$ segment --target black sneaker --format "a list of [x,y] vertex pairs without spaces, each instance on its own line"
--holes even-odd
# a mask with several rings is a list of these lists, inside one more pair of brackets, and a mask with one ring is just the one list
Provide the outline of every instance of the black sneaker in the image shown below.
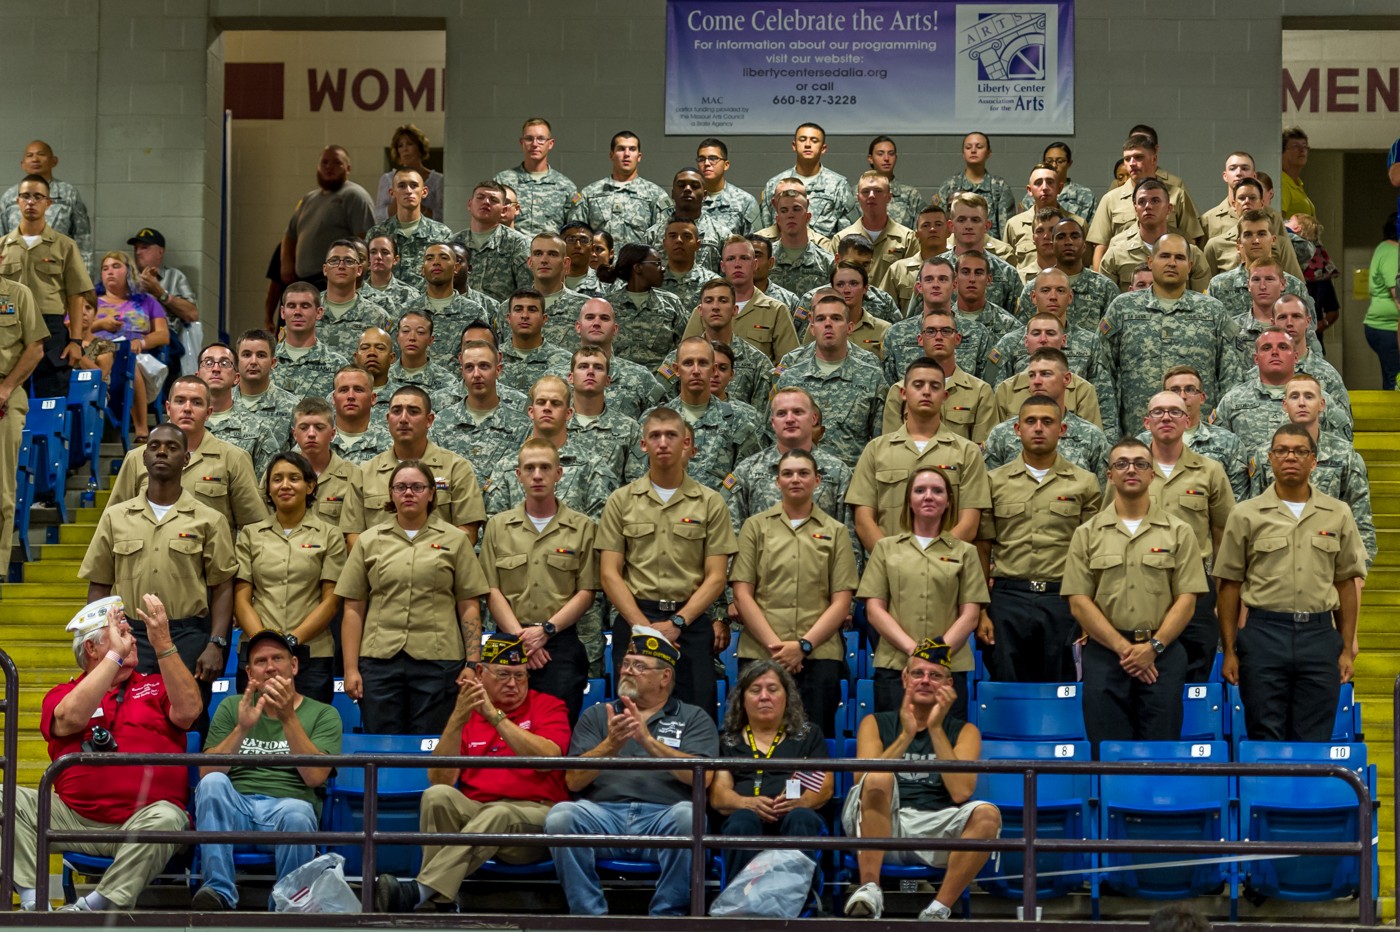
[[374,903],[375,911],[381,913],[396,913],[412,911],[418,903],[418,891],[415,881],[402,881],[391,874],[384,873],[377,876],[374,883]]
[[232,905],[219,893],[209,886],[203,885],[194,894],[191,901],[191,911],[198,912],[228,911],[233,909]]

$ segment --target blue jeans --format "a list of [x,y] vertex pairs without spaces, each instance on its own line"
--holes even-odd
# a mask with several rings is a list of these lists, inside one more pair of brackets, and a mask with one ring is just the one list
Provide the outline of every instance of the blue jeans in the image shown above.
[[[225,773],[213,773],[200,779],[196,792],[196,825],[200,830],[225,831],[306,832],[316,830],[318,822],[313,806],[304,800],[241,794]],[[233,845],[203,844],[201,848],[203,884],[218,893],[233,907],[238,903]],[[314,845],[258,845],[256,851],[274,851],[277,880],[315,858]]]
[[1364,333],[1367,343],[1377,356],[1382,372],[1382,390],[1397,390],[1396,378],[1400,373],[1400,345],[1397,345],[1397,335],[1395,330],[1385,330],[1364,326]]
[[[596,867],[597,858],[659,861],[660,873],[649,911],[653,916],[685,916],[689,914],[691,849],[667,849],[588,847],[551,848],[557,874],[567,896],[571,915],[605,915],[608,911]],[[670,805],[647,803],[597,803],[582,800],[555,804],[545,821],[545,834],[608,835],[685,835],[691,831],[692,805],[687,801]]]

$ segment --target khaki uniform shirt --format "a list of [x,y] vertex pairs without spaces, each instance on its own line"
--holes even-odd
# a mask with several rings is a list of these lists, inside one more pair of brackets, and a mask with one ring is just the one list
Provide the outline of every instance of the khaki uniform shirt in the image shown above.
[[[941,636],[955,621],[961,605],[969,603],[988,604],[990,598],[975,547],[944,532],[932,541],[927,548],[921,548],[911,532],[898,532],[879,541],[870,556],[857,593],[859,599],[877,598],[886,601],[889,612],[915,641]],[[902,670],[908,657],[883,637],[875,651],[875,667]],[[973,670],[972,651],[965,645],[952,656],[952,669],[955,673]]]
[[[943,406],[944,423],[950,431],[975,443],[982,443],[996,423],[996,403],[992,389],[984,382],[959,367],[944,383],[949,396]],[[903,402],[900,392],[904,380],[899,380],[887,393],[881,433],[892,433],[903,424]]]
[[[1137,218],[1132,204],[1133,184],[1129,183],[1112,189],[1103,196],[1094,212],[1093,219],[1085,238],[1088,243],[1107,244],[1115,235],[1128,228],[1136,226]],[[1174,182],[1159,171],[1156,176],[1166,185],[1172,210],[1167,220],[1169,231],[1183,234],[1191,242],[1205,235],[1198,211],[1185,187],[1179,180]]]
[[16,228],[0,238],[0,278],[20,283],[29,288],[40,315],[49,316],[68,313],[67,298],[95,290],[76,242],[46,225],[34,247],[27,247],[23,235]]
[[[38,309],[31,290],[21,283],[0,278],[0,379],[6,377],[15,366],[29,344],[46,340],[51,335]],[[23,382],[12,392],[8,404],[10,415],[21,417],[28,411],[28,397]]]
[[[1066,409],[1102,429],[1102,419],[1097,394],[1092,384],[1077,375],[1072,374],[1070,383],[1063,398],[1063,403]],[[997,421],[1018,417],[1021,404],[1031,396],[1029,378],[1026,372],[1022,372],[997,384],[994,393]]]
[[[465,459],[429,441],[421,459],[432,471],[436,484],[434,517],[458,526],[484,522],[486,518],[481,485],[471,465]],[[393,521],[393,516],[384,509],[390,500],[389,479],[399,462],[392,447],[360,466],[360,482],[351,484],[350,493],[341,511],[340,530],[347,534],[361,533],[369,527]]]
[[915,469],[925,466],[938,466],[946,472],[953,485],[958,509],[986,509],[992,504],[982,455],[977,445],[953,433],[946,425],[942,426],[921,452],[909,435],[907,425],[902,425],[896,431],[878,436],[867,445],[856,466],[845,500],[852,506],[868,506],[874,509],[877,524],[885,535],[899,535],[907,482]]
[[734,554],[738,548],[729,514],[721,496],[687,476],[668,502],[662,502],[647,474],[612,493],[603,511],[596,542],[597,549],[624,555],[624,580],[635,597],[646,600],[685,601],[694,593],[704,579],[704,564],[707,557]]
[[[883,344],[885,333],[892,324],[865,311],[850,332],[848,340],[850,344],[873,354],[879,359],[883,359]],[[808,328],[801,340],[802,345],[815,343],[815,333]]]
[[917,240],[913,252],[909,257],[891,263],[878,281],[872,279],[872,283],[891,296],[897,308],[907,309],[914,296],[919,271],[926,260],[920,255]]
[[[1137,267],[1148,259],[1150,252],[1135,222],[1130,228],[1125,229],[1114,236],[1101,260],[1098,271],[1116,283],[1122,293],[1131,291],[1132,277]],[[1188,286],[1192,291],[1205,292],[1210,283],[1212,272],[1201,249],[1188,242],[1188,254],[1191,264]]]
[[[739,534],[739,549],[731,567],[730,582],[752,583],[756,602],[779,640],[789,641],[802,639],[831,604],[834,593],[856,591],[859,579],[846,526],[815,505],[809,517],[794,529],[780,502],[746,520]],[[738,656],[745,659],[766,659],[772,655],[746,627],[738,645]],[[808,658],[815,660],[842,660],[845,646],[839,634],[814,647]]]
[[[918,253],[920,246],[914,231],[888,217],[887,222],[877,237],[873,238],[874,258],[867,271],[871,283],[878,283],[884,276],[890,265],[897,261]],[[855,234],[869,236],[860,217],[851,224],[836,232],[832,240],[833,245],[838,244],[844,236]]]
[[600,589],[597,555],[595,543],[597,525],[585,515],[560,502],[557,513],[543,531],[537,532],[523,504],[493,516],[487,523],[481,543],[481,563],[489,587],[501,591],[522,625],[546,621],[579,591]]
[[1278,496],[1274,485],[1257,497],[1238,504],[1229,517],[1212,572],[1219,579],[1242,582],[1241,599],[1247,606],[1268,611],[1328,613],[1341,607],[1334,583],[1366,576],[1366,556],[1350,507],[1313,489],[1299,519]]
[[[1223,467],[1220,463],[1185,447],[1169,478],[1158,463],[1154,463],[1155,478],[1149,487],[1149,495],[1154,505],[1185,522],[1193,531],[1203,558],[1209,563],[1214,550],[1212,528],[1223,528],[1235,505],[1234,493]],[[1111,503],[1115,494],[1110,486],[1106,500]]]
[[[754,295],[733,319],[732,328],[733,336],[741,338],[758,349],[775,364],[787,353],[799,346],[790,310],[777,300],[756,290]],[[682,338],[703,335],[703,324],[697,311],[692,311]]]
[[[206,431],[198,447],[189,451],[189,460],[182,474],[182,487],[224,517],[230,545],[236,528],[256,523],[268,517],[268,509],[248,454]],[[139,447],[127,453],[111,491],[108,509],[132,499],[143,498],[149,479],[143,459],[143,449]]]
[[343,507],[351,493],[351,486],[359,480],[360,468],[357,464],[346,460],[333,452],[325,471],[317,476],[317,485],[311,510],[323,521],[329,524],[334,528],[338,528]]
[[392,658],[401,650],[420,660],[463,660],[466,656],[456,608],[457,602],[485,595],[489,588],[466,534],[434,513],[411,540],[395,520],[366,529],[350,553],[335,592],[347,600],[368,601],[359,656],[380,659]]
[[210,608],[207,590],[233,578],[238,567],[226,520],[185,489],[159,523],[145,497],[109,506],[102,514],[78,575],[92,583],[112,586],[112,594],[120,596],[133,617],[144,593],[159,595],[171,620],[208,617]]
[[1101,507],[1099,480],[1093,475],[1058,455],[1048,474],[1039,482],[1028,470],[1024,458],[1020,457],[988,473],[993,507],[983,512],[978,538],[993,541],[994,577],[1029,580],[1059,580],[1064,574],[1067,549],[1076,528],[1096,515]]
[[[1034,259],[1036,252],[1033,233],[1035,222],[1034,218],[1036,209],[1031,207],[1010,218],[1005,225],[1002,238],[1014,251],[1014,265],[1024,268]],[[1087,225],[1083,217],[1073,214],[1068,217],[1079,223],[1082,229],[1087,229]],[[1048,266],[1037,266],[1036,272],[1045,267],[1053,267],[1053,262]]]
[[1061,586],[1061,596],[1088,595],[1117,629],[1129,631],[1146,628],[1156,631],[1174,600],[1182,593],[1204,593],[1208,591],[1202,558],[1192,530],[1183,522],[1154,506],[1143,519],[1136,535],[1130,535],[1111,506],[1074,532]]
[[[288,634],[320,604],[323,581],[336,582],[343,570],[346,558],[344,538],[335,525],[309,512],[301,523],[287,535],[274,516],[240,530],[235,546],[238,565],[237,579],[251,583],[253,607],[264,627]],[[328,628],[307,642],[311,657],[331,657],[334,653],[334,638]]]

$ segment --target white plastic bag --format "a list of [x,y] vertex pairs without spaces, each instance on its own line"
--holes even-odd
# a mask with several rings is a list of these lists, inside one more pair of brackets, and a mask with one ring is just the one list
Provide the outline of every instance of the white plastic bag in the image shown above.
[[151,353],[141,353],[136,356],[138,372],[144,377],[148,399],[154,400],[164,382],[168,372],[168,365]]
[[816,864],[810,857],[801,851],[788,849],[764,849],[740,870],[711,905],[710,916],[716,917],[798,918],[807,901]]
[[179,328],[179,339],[184,352],[180,362],[182,375],[193,375],[198,373],[198,357],[203,345],[203,334],[202,321],[182,322]]
[[346,882],[343,870],[344,857],[333,852],[319,856],[288,874],[276,883],[272,891],[275,910],[279,912],[320,913],[361,913],[361,902]]

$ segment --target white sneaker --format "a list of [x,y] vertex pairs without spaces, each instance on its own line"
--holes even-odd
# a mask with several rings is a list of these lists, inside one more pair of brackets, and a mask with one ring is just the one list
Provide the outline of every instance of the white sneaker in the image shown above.
[[878,883],[872,882],[861,885],[849,898],[843,910],[847,917],[880,919],[883,911],[883,893]]
[[942,920],[951,918],[951,912],[950,908],[934,899],[930,904],[921,911],[918,917],[921,920]]

